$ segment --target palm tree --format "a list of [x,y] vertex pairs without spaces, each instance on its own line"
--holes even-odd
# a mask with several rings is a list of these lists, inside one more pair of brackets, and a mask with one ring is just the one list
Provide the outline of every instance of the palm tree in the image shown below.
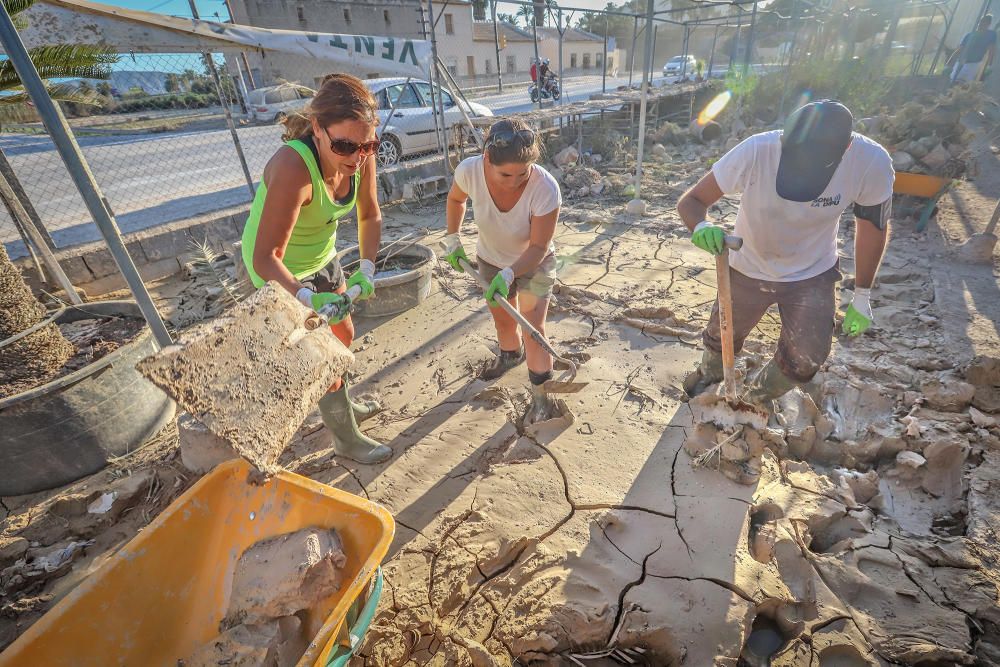
[[518,18],[523,18],[526,27],[531,27],[534,16],[534,11],[532,7],[527,5],[521,5],[518,10],[516,16]]
[[[74,346],[65,339],[55,324],[48,324],[10,344],[0,348],[0,397],[42,384],[55,375],[75,351]],[[110,75],[110,65],[117,61],[117,54],[100,47],[66,44],[28,49],[29,56],[43,79],[107,79]],[[4,248],[0,243],[0,340],[5,340],[40,324],[45,318],[45,308],[36,300]],[[9,59],[0,61],[0,121],[33,118],[36,114]],[[98,103],[99,99],[92,88],[82,91],[73,83],[55,83],[44,81],[50,96],[55,100],[82,103]],[[30,7],[35,0],[1,0],[20,30],[27,26],[24,17],[18,15]],[[24,198],[20,184],[13,181],[8,183],[15,197]],[[13,216],[13,204],[4,197],[4,203]],[[9,188],[0,188],[2,192],[10,193]],[[0,150],[0,160],[7,161]]]

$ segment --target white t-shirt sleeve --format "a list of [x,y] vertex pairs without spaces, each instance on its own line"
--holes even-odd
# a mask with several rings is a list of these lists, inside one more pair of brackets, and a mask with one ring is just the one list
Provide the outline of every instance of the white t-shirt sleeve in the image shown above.
[[712,166],[712,171],[722,192],[727,195],[741,192],[745,190],[755,158],[757,143],[757,136],[755,135],[747,138],[724,155]]
[[539,170],[541,178],[537,187],[535,188],[530,201],[530,215],[533,217],[543,216],[549,214],[557,208],[561,206],[561,191],[558,183],[550,173],[537,165],[534,168]]
[[874,155],[863,178],[861,189],[856,199],[856,203],[861,206],[875,206],[883,203],[892,197],[894,181],[894,171],[890,155],[881,146],[873,146]]
[[471,194],[472,182],[472,170],[475,166],[475,156],[462,161],[455,169],[454,174],[454,182],[461,190],[467,194]]

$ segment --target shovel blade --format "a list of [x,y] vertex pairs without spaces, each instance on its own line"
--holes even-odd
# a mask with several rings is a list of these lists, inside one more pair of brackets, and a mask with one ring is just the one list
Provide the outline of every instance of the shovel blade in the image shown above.
[[554,380],[549,380],[544,383],[544,388],[547,393],[559,393],[566,394],[579,392],[590,383],[584,382],[578,382]]

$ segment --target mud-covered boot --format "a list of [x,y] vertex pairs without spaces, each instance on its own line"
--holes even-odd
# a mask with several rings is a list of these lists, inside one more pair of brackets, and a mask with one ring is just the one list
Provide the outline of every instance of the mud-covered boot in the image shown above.
[[683,382],[683,387],[688,396],[692,398],[702,393],[711,385],[723,381],[723,371],[722,354],[705,347],[701,363],[697,368],[686,376]]
[[392,449],[373,440],[359,431],[352,406],[348,397],[346,383],[342,383],[340,389],[327,393],[319,402],[319,408],[324,423],[333,435],[333,449],[338,454],[363,464],[377,464],[392,457]]
[[494,380],[500,377],[508,371],[524,362],[525,358],[525,352],[522,344],[517,351],[507,351],[501,350],[499,355],[495,357],[492,361],[486,364],[480,373],[479,378],[485,380]]
[[347,392],[349,401],[351,405],[355,420],[359,424],[373,417],[384,410],[383,406],[377,400],[366,400],[356,401],[350,397],[350,388],[346,376],[342,381]]
[[770,412],[774,412],[774,401],[801,383],[799,383],[786,376],[772,358],[756,375],[743,396],[742,400],[753,405],[761,407]]
[[544,387],[544,383],[536,384],[531,384],[532,395],[531,402],[525,415],[524,420],[525,425],[535,424],[557,418],[562,416],[562,412],[556,401],[549,396]]

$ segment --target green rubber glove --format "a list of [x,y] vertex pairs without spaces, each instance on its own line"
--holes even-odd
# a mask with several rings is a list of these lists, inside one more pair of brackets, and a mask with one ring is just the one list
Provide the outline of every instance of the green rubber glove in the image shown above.
[[691,239],[692,243],[697,247],[713,255],[720,255],[725,248],[725,233],[723,229],[707,221],[701,221],[694,229]]
[[303,287],[297,292],[296,297],[302,304],[318,313],[327,305],[334,305],[330,313],[323,312],[324,317],[329,314],[328,320],[329,324],[338,324],[350,314],[351,302],[347,295],[327,292],[316,293],[311,288]]
[[873,315],[870,303],[870,288],[857,288],[853,299],[846,312],[842,329],[843,333],[851,337],[855,337],[864,333],[873,323]]
[[460,259],[469,262],[458,233],[453,234],[449,234],[444,238],[445,259],[456,272],[465,272],[458,260]]
[[488,303],[492,307],[499,307],[496,297],[498,294],[505,298],[509,297],[509,289],[514,277],[512,268],[508,267],[500,271],[493,279],[485,292],[485,297]]
[[375,272],[375,266],[373,262],[366,259],[361,260],[359,269],[352,274],[346,282],[347,290],[356,285],[361,288],[361,293],[356,300],[363,301],[374,295],[374,287],[373,283]]

